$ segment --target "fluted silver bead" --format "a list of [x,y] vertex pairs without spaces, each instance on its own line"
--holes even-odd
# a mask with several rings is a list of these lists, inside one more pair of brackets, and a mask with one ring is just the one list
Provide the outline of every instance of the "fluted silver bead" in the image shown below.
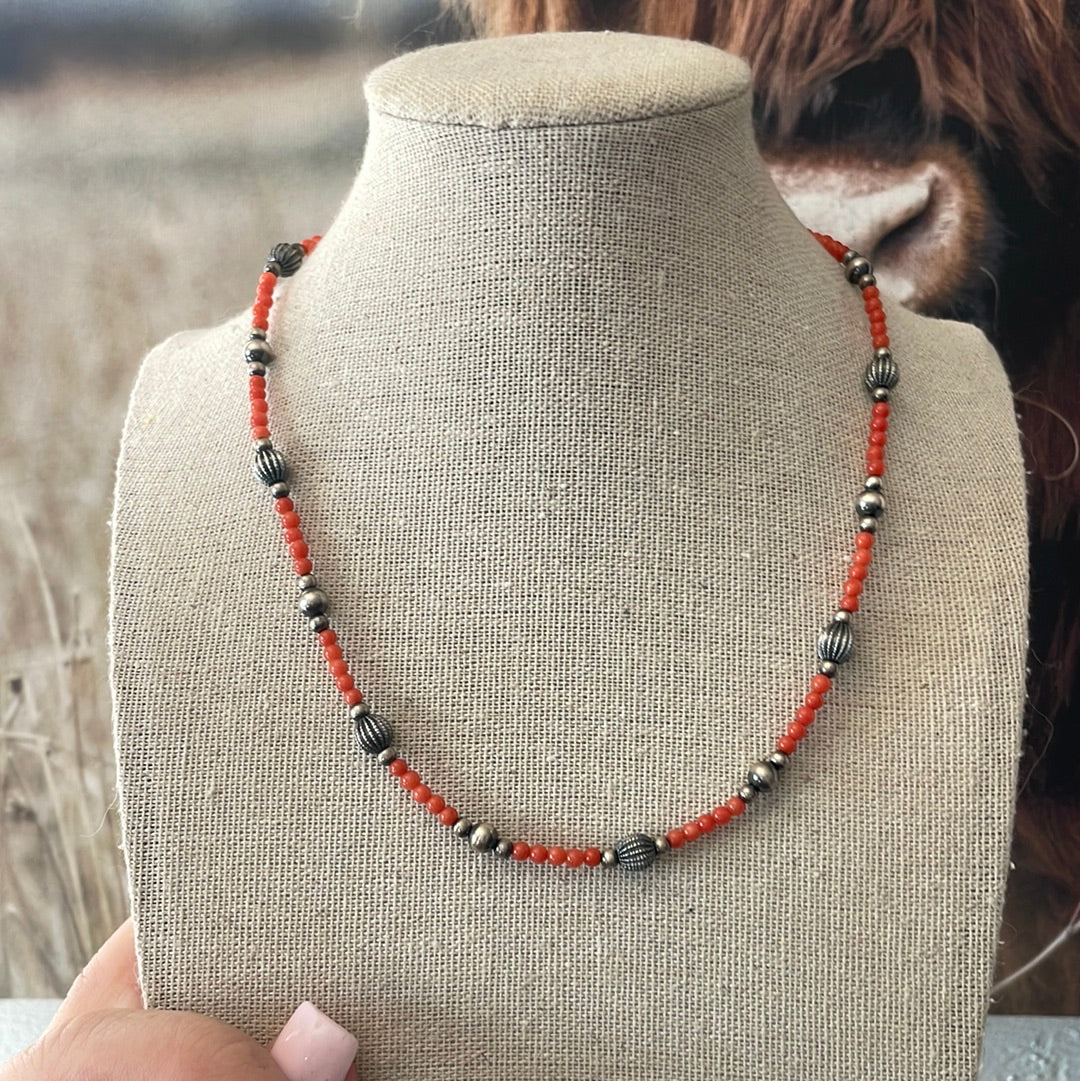
[[393,734],[390,725],[381,718],[371,713],[354,718],[354,735],[358,746],[365,754],[378,754],[391,746]]
[[635,871],[645,869],[654,862],[658,854],[654,839],[649,834],[637,833],[621,840],[614,846],[618,863],[628,870]]
[[329,605],[329,598],[326,593],[319,589],[308,589],[301,594],[298,601],[298,608],[303,616],[310,617],[322,615]]
[[846,275],[848,280],[853,283],[857,282],[859,278],[872,273],[872,267],[869,260],[861,256],[857,256],[846,265]]
[[890,353],[885,356],[876,356],[868,363],[865,374],[865,381],[868,388],[872,391],[880,388],[891,389],[899,382],[899,370]]
[[817,655],[822,660],[826,660],[841,664],[847,660],[853,649],[853,633],[849,622],[833,618],[833,622],[821,633],[817,645]]
[[750,785],[762,792],[768,792],[775,785],[777,778],[777,772],[774,766],[767,760],[760,760],[753,763],[747,773],[747,780]]
[[329,618],[324,614],[320,614],[309,620],[309,628],[312,632],[317,634],[329,628]]
[[503,859],[507,859],[511,856],[515,842],[505,839],[501,839],[495,847],[495,852],[496,856]]
[[857,497],[856,509],[862,517],[879,517],[884,511],[884,499],[880,491],[870,490],[864,490]]
[[774,750],[768,754],[766,760],[778,771],[782,770],[789,762],[789,756],[783,752],[778,750]]
[[467,819],[459,818],[452,827],[452,831],[457,838],[467,839],[469,834],[473,827],[473,823]]
[[299,592],[304,592],[317,588],[317,582],[314,575],[308,574],[301,576],[298,580],[298,588]]
[[744,784],[737,789],[737,794],[744,802],[749,803],[755,799],[759,793],[759,790],[750,784]]
[[245,360],[249,362],[258,362],[265,365],[271,363],[275,359],[275,354],[267,342],[263,339],[254,338],[248,341],[245,346],[244,353]]
[[822,674],[830,678],[835,677],[839,669],[838,665],[835,661],[823,660],[818,667],[818,671]]
[[603,848],[601,858],[601,865],[607,867],[615,866],[618,862],[618,857],[614,847],[608,846]]
[[270,251],[267,262],[274,261],[280,265],[280,277],[289,277],[296,273],[304,259],[304,251],[301,245],[297,243],[279,243]]
[[391,746],[380,752],[376,757],[376,761],[378,765],[385,767],[400,756],[397,748]]
[[254,467],[255,474],[262,483],[269,486],[285,481],[287,476],[287,465],[281,452],[271,447],[261,449],[256,452]]
[[484,821],[475,825],[469,834],[468,840],[471,847],[476,851],[483,852],[495,846],[499,840],[495,829],[491,823]]
[[275,499],[287,497],[290,493],[290,488],[288,484],[283,481],[271,485],[270,490],[270,495]]

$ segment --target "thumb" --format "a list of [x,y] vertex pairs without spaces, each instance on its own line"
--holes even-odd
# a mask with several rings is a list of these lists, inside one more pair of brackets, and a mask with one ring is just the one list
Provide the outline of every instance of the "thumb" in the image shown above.
[[100,948],[77,977],[54,1017],[50,1028],[65,1024],[76,1016],[96,1010],[112,1008],[139,1009],[143,1004],[137,971],[132,922],[129,917]]

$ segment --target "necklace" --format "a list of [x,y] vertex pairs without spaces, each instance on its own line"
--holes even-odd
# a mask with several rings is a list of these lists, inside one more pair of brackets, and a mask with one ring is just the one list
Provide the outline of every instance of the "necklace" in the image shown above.
[[272,495],[299,583],[298,609],[319,641],[329,670],[349,710],[357,748],[386,770],[412,798],[476,852],[492,851],[501,858],[554,866],[587,867],[619,865],[634,872],[650,866],[659,855],[679,848],[742,816],[750,803],[775,787],[780,773],[809,730],[839,668],[852,654],[854,641],[851,621],[867,574],[878,524],[884,509],[882,489],[890,391],[898,383],[898,371],[890,349],[883,307],[869,261],[829,236],[811,231],[811,235],[842,265],[846,278],[861,291],[870,323],[872,353],[863,378],[872,399],[869,439],[865,462],[867,477],[854,505],[858,522],[850,568],[835,615],[818,636],[816,651],[818,666],[801,705],[770,753],[750,765],[743,784],[726,801],[664,834],[634,833],[612,845],[581,848],[543,845],[501,838],[489,821],[471,822],[427,786],[392,744],[392,728],[383,717],[372,713],[350,671],[327,615],[331,602],[313,575],[313,564],[287,480],[290,473],[283,455],[272,443],[268,426],[267,371],[275,356],[266,337],[274,291],[279,279],[294,275],[321,237],[274,246],[258,282],[250,335],[243,351],[249,372],[250,421],[255,450],[254,473]]

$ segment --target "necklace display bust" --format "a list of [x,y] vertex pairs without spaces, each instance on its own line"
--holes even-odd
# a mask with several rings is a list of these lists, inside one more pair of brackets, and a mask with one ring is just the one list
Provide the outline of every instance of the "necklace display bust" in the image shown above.
[[[394,717],[395,743],[467,811],[496,816],[507,830],[565,841],[616,835],[629,821],[655,833],[718,797],[782,729],[812,670],[817,629],[832,615],[852,543],[851,501],[865,477],[867,327],[862,301],[776,192],[753,141],[747,66],[712,47],[670,39],[606,33],[534,35],[431,48],[395,59],[369,76],[370,135],[352,193],[274,312],[274,440],[297,470],[295,492],[346,651],[375,707]],[[251,314],[167,340],[147,357],[132,396],[117,472],[110,633],[121,810],[146,1004],[208,1012],[266,1040],[306,998],[358,1036],[362,1081],[719,1078],[938,1081],[973,1077],[987,1004],[1007,870],[1024,688],[1028,578],[1024,471],[1010,390],[998,357],[973,327],[914,316],[892,303],[888,330],[903,373],[889,442],[888,517],[860,607],[858,644],[806,744],[784,770],[782,796],[643,876],[579,875],[565,868],[516,867],[447,845],[443,828],[354,752],[350,725],[297,605],[278,526],[251,477],[243,352]]]

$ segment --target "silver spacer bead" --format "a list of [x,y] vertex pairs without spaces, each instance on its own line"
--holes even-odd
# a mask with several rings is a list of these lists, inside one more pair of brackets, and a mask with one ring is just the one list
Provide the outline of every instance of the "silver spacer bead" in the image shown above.
[[860,289],[864,289],[873,286],[877,285],[877,279],[873,273],[869,273],[860,277],[856,283]]
[[264,267],[264,273],[271,273],[279,277],[281,273],[281,265],[275,259],[268,259]]
[[274,499],[283,498],[289,496],[291,490],[289,486],[286,482],[278,482],[270,486],[270,494]]
[[252,327],[249,332],[249,340],[256,340],[265,341],[267,337],[267,332],[261,328]]
[[818,672],[831,678],[837,674],[839,667],[837,663],[829,660],[822,660],[818,667]]
[[315,589],[318,585],[314,575],[309,574],[303,576],[298,579],[298,588],[300,593]]
[[860,532],[876,533],[877,527],[877,519],[872,517],[859,518],[858,527]]
[[365,700],[351,706],[349,712],[350,718],[355,721],[361,718],[369,715],[371,711],[370,706]]
[[316,634],[328,629],[330,625],[328,617],[324,614],[320,614],[309,620],[309,629]]
[[378,754],[375,759],[378,765],[386,767],[393,761],[399,757],[399,753],[396,747],[390,746],[385,749]]
[[498,842],[495,848],[495,854],[500,858],[505,859],[510,857],[515,843],[509,840],[503,839]]
[[768,792],[775,785],[777,778],[777,772],[774,766],[767,760],[759,760],[751,765],[747,775],[748,784],[761,792]]
[[744,802],[749,803],[755,799],[759,793],[758,789],[753,786],[748,784],[744,784],[737,789],[737,794]]
[[618,861],[617,853],[615,848],[611,846],[606,846],[602,851],[601,862],[602,866],[608,867],[615,866]]
[[779,750],[774,750],[768,754],[766,760],[778,771],[783,769],[789,763],[789,756]]
[[851,613],[845,610],[838,610],[833,617],[833,622],[846,623],[851,623]]
[[619,841],[614,847],[619,865],[631,871],[637,871],[645,869],[654,862],[658,854],[654,839],[648,834],[638,833]]
[[471,847],[476,851],[483,852],[488,850],[496,845],[499,839],[493,826],[486,821],[475,825],[469,834],[468,841]]
[[662,855],[670,850],[670,843],[665,835],[661,835],[653,837],[653,842],[657,850],[658,855]]
[[846,268],[850,263],[853,260],[859,256],[858,252],[852,249],[848,249],[844,254],[842,258],[842,265]]
[[883,478],[879,475],[869,475],[864,483],[864,489],[870,491],[881,491],[883,486]]
[[258,439],[253,442],[253,446],[256,451],[272,449],[273,446],[271,438],[264,437]]
[[265,376],[267,371],[266,365],[260,361],[249,361],[248,366],[249,376]]
[[473,827],[473,823],[468,820],[460,817],[453,825],[452,830],[453,834],[458,838],[467,839],[469,834]]
[[890,393],[888,388],[878,386],[873,389],[872,396],[875,401],[886,402],[889,400]]

